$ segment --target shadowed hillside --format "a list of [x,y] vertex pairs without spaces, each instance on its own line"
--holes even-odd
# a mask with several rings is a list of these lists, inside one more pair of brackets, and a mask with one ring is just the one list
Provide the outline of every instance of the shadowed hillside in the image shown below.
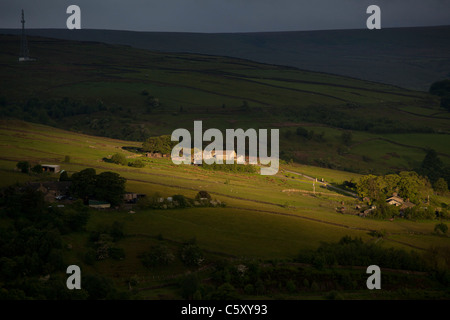
[[433,147],[447,164],[450,159],[448,144],[449,112],[440,107],[438,98],[424,92],[408,90],[385,84],[267,64],[240,59],[206,55],[181,53],[171,54],[101,43],[69,41],[28,36],[31,53],[38,60],[21,64],[17,60],[18,36],[0,36],[1,47],[0,98],[4,117],[12,117],[84,133],[142,142],[151,136],[170,134],[176,128],[192,129],[194,120],[202,120],[205,128],[276,128],[280,129],[280,156],[283,160],[362,173],[379,173],[413,169],[420,165],[427,148]]
[[[432,82],[450,76],[450,26],[436,27],[402,28],[375,30],[346,30],[287,32],[218,34],[142,32],[102,30],[90,30],[40,29],[28,30],[28,34],[65,39],[85,41],[95,41],[108,43],[129,45],[138,48],[167,52],[183,52],[207,54],[243,58],[265,63],[291,66],[302,69],[343,75],[373,81],[387,83],[415,90],[427,90]],[[18,34],[21,30],[1,29],[0,33]]]

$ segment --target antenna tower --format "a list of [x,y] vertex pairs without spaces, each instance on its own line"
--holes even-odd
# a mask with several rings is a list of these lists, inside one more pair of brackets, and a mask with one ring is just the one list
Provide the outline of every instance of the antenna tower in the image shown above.
[[29,58],[29,52],[27,40],[25,32],[25,26],[24,11],[22,8],[22,17],[21,21],[22,25],[21,42],[20,53],[19,61],[26,61],[33,60]]

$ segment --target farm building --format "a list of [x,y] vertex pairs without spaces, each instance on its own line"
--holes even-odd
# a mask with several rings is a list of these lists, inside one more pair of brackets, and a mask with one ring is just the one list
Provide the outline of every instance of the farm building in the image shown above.
[[385,201],[389,204],[392,205],[399,206],[403,205],[404,202],[403,199],[397,196],[393,196],[389,198]]
[[396,205],[394,206],[400,207],[401,210],[408,208],[411,208],[415,206],[415,204],[409,201],[409,199],[404,200],[395,193],[394,192],[393,196],[387,199],[386,202],[391,205]]
[[146,155],[146,157],[153,158],[167,158],[171,156],[170,154],[155,153],[147,152]]
[[239,155],[239,157],[234,150],[216,150],[218,151],[214,151],[214,155],[213,155],[216,159],[217,161],[221,161],[224,163],[226,163],[226,161],[231,161],[229,160],[238,161],[244,163],[245,163],[245,158],[243,155]]
[[89,207],[97,209],[106,209],[111,207],[111,204],[107,202],[94,200],[89,200]]
[[60,165],[55,165],[43,164],[42,167],[43,172],[57,173],[61,171]]
[[138,199],[142,198],[146,196],[145,194],[141,194],[129,192],[128,192],[124,194],[124,201],[127,203],[135,203],[139,200]]
[[51,181],[47,182],[31,182],[26,185],[33,190],[42,192],[46,201],[51,202],[70,196],[70,187],[72,183],[71,181]]

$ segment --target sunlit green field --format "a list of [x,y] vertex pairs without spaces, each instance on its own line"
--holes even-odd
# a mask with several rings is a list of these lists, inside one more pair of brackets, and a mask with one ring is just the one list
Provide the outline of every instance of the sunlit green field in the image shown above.
[[[125,221],[128,234],[143,234],[154,237],[159,234],[178,242],[195,237],[200,245],[208,250],[235,256],[273,258],[292,257],[302,249],[317,247],[321,241],[336,241],[347,234],[368,239],[371,230],[385,231],[387,235],[383,241],[388,246],[423,249],[431,245],[441,245],[448,242],[447,238],[433,236],[434,222],[382,221],[362,218],[357,216],[337,213],[336,209],[343,202],[350,208],[355,205],[352,197],[336,193],[331,189],[326,189],[317,184],[314,191],[312,181],[299,175],[287,174],[290,171],[324,179],[330,183],[341,183],[346,180],[357,181],[359,175],[335,170],[296,165],[291,166],[283,165],[277,176],[262,176],[258,174],[237,174],[210,171],[198,167],[173,165],[169,159],[145,159],[146,167],[141,169],[115,165],[101,160],[119,151],[130,157],[137,155],[120,149],[124,146],[139,146],[139,143],[94,137],[17,121],[2,121],[0,125],[1,179],[2,186],[34,179],[38,177],[20,173],[14,168],[17,161],[26,160],[32,163],[43,163],[60,164],[63,169],[71,173],[90,167],[95,168],[97,172],[114,171],[127,178],[127,190],[152,196],[157,193],[165,197],[180,193],[193,199],[199,190],[206,190],[215,198],[226,203],[226,208],[197,208],[164,210],[136,209],[135,215],[124,212],[93,212],[89,229],[100,223],[111,222],[116,219]],[[70,163],[63,162],[66,155],[70,155]],[[47,179],[57,179],[54,175],[48,175]]]

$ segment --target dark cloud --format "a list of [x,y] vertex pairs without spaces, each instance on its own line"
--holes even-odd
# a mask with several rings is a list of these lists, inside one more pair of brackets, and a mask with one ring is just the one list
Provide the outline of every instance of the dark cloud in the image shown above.
[[399,27],[444,25],[450,23],[450,0],[444,0],[288,0],[142,0],[20,0],[10,1],[0,0],[0,28],[20,28],[20,9],[25,9],[28,28],[65,28],[67,19],[66,8],[72,4],[80,5],[82,13],[82,28],[151,31],[212,32],[243,32],[266,31],[304,30],[364,28],[367,17],[366,8],[372,4],[380,5],[382,13],[382,27]]

